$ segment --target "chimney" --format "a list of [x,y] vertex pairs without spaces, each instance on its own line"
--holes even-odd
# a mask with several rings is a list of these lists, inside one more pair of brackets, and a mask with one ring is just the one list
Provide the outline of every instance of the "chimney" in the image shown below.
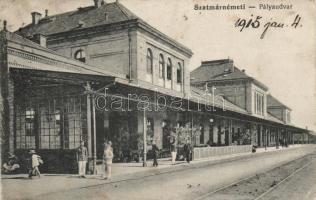
[[38,24],[40,20],[42,15],[40,13],[36,12],[33,12],[31,13],[32,17],[32,24],[34,25]]
[[102,3],[105,3],[101,0],[94,0],[94,4],[96,8],[97,8],[101,7]]
[[230,68],[232,73],[233,71],[234,73],[234,65],[233,60],[229,59],[228,61],[228,65]]
[[5,19],[3,22],[3,31],[7,31],[7,21]]
[[45,12],[45,17],[48,17],[48,9],[46,9]]

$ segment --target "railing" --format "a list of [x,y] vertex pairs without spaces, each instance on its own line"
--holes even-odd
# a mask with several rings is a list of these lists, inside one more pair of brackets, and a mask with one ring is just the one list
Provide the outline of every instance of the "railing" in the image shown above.
[[205,158],[222,155],[226,155],[240,153],[251,152],[252,150],[252,145],[240,145],[238,146],[232,146],[214,147],[202,147],[194,148],[193,155],[193,159],[198,159]]

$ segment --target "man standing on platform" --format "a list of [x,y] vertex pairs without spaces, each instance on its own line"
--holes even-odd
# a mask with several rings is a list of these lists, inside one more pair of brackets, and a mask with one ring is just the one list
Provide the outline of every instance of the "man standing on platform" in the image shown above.
[[191,159],[192,149],[189,139],[187,139],[186,144],[184,146],[184,151],[186,158],[187,163],[190,163]]
[[171,134],[170,139],[170,145],[171,155],[172,161],[172,165],[175,165],[175,162],[177,154],[177,147],[176,138],[174,134],[175,134],[175,131]]
[[80,146],[77,150],[77,160],[78,164],[79,176],[81,178],[85,178],[86,170],[86,166],[88,158],[88,151],[86,147],[84,145],[84,141],[81,141]]

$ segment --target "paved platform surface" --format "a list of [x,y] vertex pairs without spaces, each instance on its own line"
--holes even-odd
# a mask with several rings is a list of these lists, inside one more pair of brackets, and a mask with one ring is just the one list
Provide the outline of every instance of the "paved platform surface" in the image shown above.
[[[148,161],[148,167],[142,167],[142,163],[121,163],[113,164],[113,178],[110,180],[105,180],[101,178],[101,174],[99,171],[99,175],[87,175],[87,178],[80,178],[76,175],[62,174],[44,174],[40,179],[36,177],[32,179],[27,178],[27,174],[11,175],[2,175],[1,177],[2,195],[3,199],[32,199],[32,197],[75,189],[93,187],[107,183],[120,182],[128,180],[139,179],[147,177],[166,173],[174,171],[181,171],[193,167],[213,164],[231,161],[235,159],[237,160],[241,158],[250,157],[255,157],[262,154],[277,151],[284,151],[296,148],[303,148],[305,145],[296,145],[286,148],[277,149],[274,147],[257,149],[257,153],[245,153],[221,156],[198,160],[193,161],[189,164],[182,161],[177,161],[175,165],[171,165],[170,159],[159,160],[159,167],[152,167],[152,161]],[[16,191],[24,191],[22,193]]]

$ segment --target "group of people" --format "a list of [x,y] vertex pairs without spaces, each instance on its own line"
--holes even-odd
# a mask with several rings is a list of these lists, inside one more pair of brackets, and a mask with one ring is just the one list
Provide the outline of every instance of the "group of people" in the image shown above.
[[9,153],[7,159],[7,161],[2,165],[3,169],[3,172],[6,173],[12,173],[16,171],[16,170],[20,168],[20,166],[18,162],[18,158],[14,155],[15,154]]
[[[43,164],[43,161],[39,155],[38,156],[35,150],[29,150],[27,158],[25,159],[26,163],[25,162],[28,175],[29,178],[32,178],[34,176],[38,176],[39,179],[41,176],[41,174],[39,168],[40,165]],[[19,163],[20,159],[19,161],[18,157],[11,153],[9,153],[8,156],[7,160],[2,166],[3,172],[6,173],[10,174],[11,173],[15,173],[21,167]]]
[[[177,148],[176,139],[174,136],[170,136],[170,145],[171,157],[171,161],[172,165],[175,165],[175,163],[177,156]],[[183,147],[183,150],[184,156],[188,164],[192,159],[192,147],[189,140],[187,140]],[[158,162],[157,160],[159,156],[159,149],[155,141],[152,141],[153,162],[153,166],[156,167],[158,166]]]
[[[102,178],[107,179],[111,179],[112,173],[112,169],[113,151],[112,145],[111,141],[108,141],[104,143],[103,160],[103,164],[106,176],[105,178],[104,173],[102,173]],[[86,147],[84,145],[84,141],[81,141],[80,147],[77,150],[77,157],[79,176],[81,178],[85,178],[86,170],[86,166],[88,159],[88,151]]]
[[[102,173],[102,178],[107,179],[111,179],[112,175],[112,161],[114,156],[113,154],[113,150],[111,141],[105,141],[104,146],[103,155],[103,159],[104,173]],[[85,142],[81,140],[80,146],[77,148],[76,155],[78,166],[78,172],[80,178],[85,178],[86,172],[86,167],[89,155],[88,154],[88,150],[85,146]],[[31,150],[27,153],[31,156],[27,159],[29,179],[34,176],[38,176],[40,178],[41,174],[39,168],[40,165],[43,164],[43,161],[39,155],[38,156],[35,150]],[[3,166],[4,169],[9,172],[16,169],[20,167],[16,162],[17,158],[13,155],[9,155],[9,160]],[[173,136],[170,141],[171,159],[172,165],[174,165],[176,160],[177,154],[177,149],[176,140]],[[153,160],[153,166],[156,167],[158,166],[159,151],[160,151],[155,141],[152,142]],[[190,143],[191,142],[187,141],[183,148],[185,157],[187,162],[190,163],[191,159],[192,152],[192,148]]]

